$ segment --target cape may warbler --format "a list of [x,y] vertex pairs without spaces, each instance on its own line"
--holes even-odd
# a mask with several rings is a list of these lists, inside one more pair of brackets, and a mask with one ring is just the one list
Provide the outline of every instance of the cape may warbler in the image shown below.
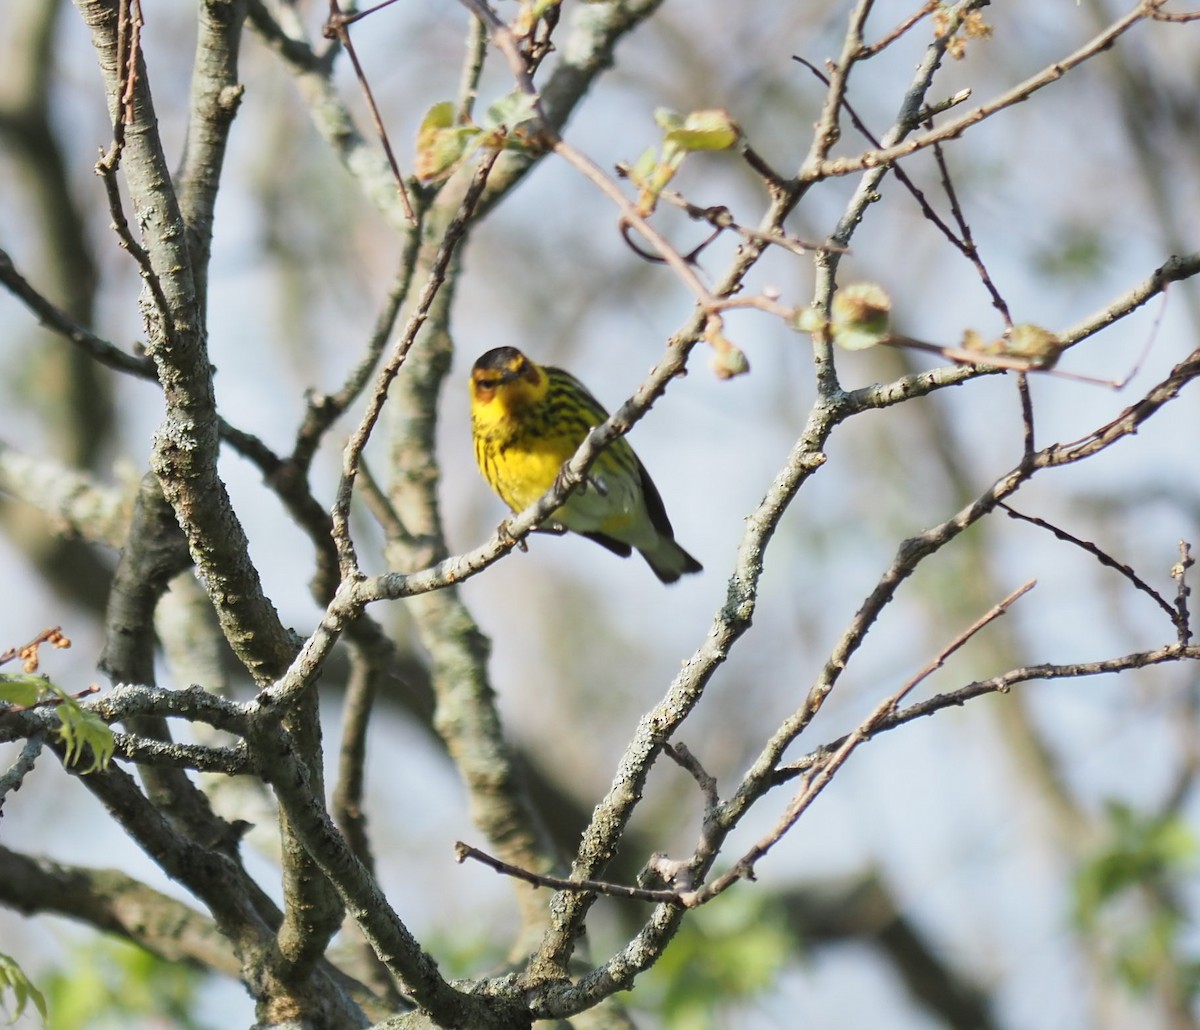
[[[499,347],[480,356],[472,370],[470,384],[473,439],[476,458],[484,478],[505,503],[517,513],[532,504],[553,485],[563,464],[573,455],[590,430],[604,422],[609,415],[578,380],[559,368],[539,366],[513,347]],[[625,437],[617,437],[600,454],[591,467],[586,480],[549,519],[544,527],[556,532],[575,531],[625,558],[636,547],[659,579],[670,584],[684,574],[701,571],[701,565],[675,542],[673,531],[658,491]]]

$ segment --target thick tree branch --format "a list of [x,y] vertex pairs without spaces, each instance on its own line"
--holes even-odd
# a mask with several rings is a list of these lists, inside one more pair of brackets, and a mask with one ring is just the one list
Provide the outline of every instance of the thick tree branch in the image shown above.
[[226,975],[237,976],[242,970],[231,941],[223,934],[214,921],[181,902],[151,888],[123,872],[64,865],[42,858],[33,858],[0,846],[0,900],[8,907],[28,915],[51,912],[86,923],[102,931],[118,935],[171,962],[190,961]]
[[206,322],[208,269],[213,233],[213,213],[223,168],[229,132],[241,101],[243,88],[238,79],[238,54],[246,12],[246,0],[202,0],[198,6],[198,29],[186,141],[176,184],[180,213],[187,228],[187,249],[189,253],[199,321]]
[[[167,310],[146,303],[148,351],[156,364],[166,403],[165,420],[158,434],[151,464],[188,537],[191,552],[219,614],[226,637],[256,680],[267,681],[288,665],[293,647],[263,589],[257,572],[249,558],[245,535],[216,469],[218,424],[202,316],[184,224],[161,146],[145,68],[140,53],[135,55],[137,75],[131,103],[122,103],[127,83],[121,79],[118,37],[118,0],[77,0],[78,7],[92,33],[114,122],[122,127],[125,175],[139,225],[143,227],[145,250]],[[128,112],[134,120],[123,124]]]

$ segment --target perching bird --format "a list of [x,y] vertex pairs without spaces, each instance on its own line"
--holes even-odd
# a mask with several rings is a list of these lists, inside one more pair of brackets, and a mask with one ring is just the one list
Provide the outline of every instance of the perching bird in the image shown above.
[[[483,477],[507,505],[517,513],[535,502],[553,485],[563,464],[572,457],[590,430],[607,420],[608,413],[577,379],[561,369],[537,365],[514,347],[502,347],[489,350],[474,363],[470,381],[472,424],[475,454]],[[591,467],[585,480],[543,527],[557,532],[572,530],[627,558],[636,547],[661,581],[670,584],[684,574],[701,571],[702,566],[675,542],[673,530],[657,488],[625,437],[618,437],[605,447]]]

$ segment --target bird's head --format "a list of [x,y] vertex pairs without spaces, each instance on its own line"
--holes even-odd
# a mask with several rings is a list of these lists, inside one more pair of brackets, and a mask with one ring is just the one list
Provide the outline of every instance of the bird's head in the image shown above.
[[472,398],[476,405],[488,405],[498,400],[504,408],[518,407],[537,399],[546,389],[546,376],[538,366],[517,349],[512,347],[499,347],[488,351],[477,360],[472,368],[470,384]]

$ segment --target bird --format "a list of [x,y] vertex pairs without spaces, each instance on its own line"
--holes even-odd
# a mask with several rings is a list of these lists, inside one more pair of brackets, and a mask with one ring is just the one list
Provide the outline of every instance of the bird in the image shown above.
[[[484,480],[515,513],[527,508],[549,490],[591,429],[606,421],[608,413],[578,379],[560,368],[538,365],[515,347],[503,346],[486,351],[474,364],[470,378],[471,419],[475,456]],[[543,523],[543,529],[559,533],[573,531],[626,558],[636,548],[661,582],[674,584],[682,575],[700,572],[703,566],[677,543],[658,489],[626,439],[618,436],[601,451],[580,487]]]

